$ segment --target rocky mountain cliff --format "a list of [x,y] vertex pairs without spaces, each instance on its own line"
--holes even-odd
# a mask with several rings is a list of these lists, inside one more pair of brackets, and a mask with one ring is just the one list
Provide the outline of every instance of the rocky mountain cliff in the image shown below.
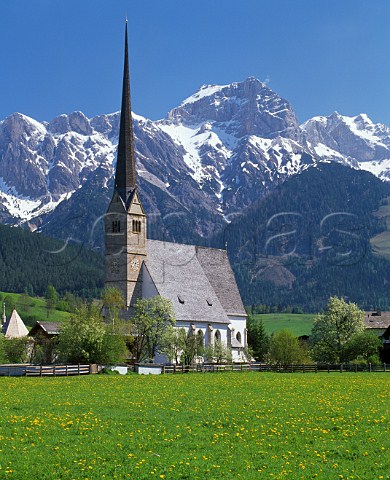
[[[161,120],[152,121],[134,114],[134,127],[138,174],[142,197],[149,215],[150,236],[184,241],[199,241],[210,237],[251,204],[266,195],[287,178],[323,161],[336,161],[357,169],[368,170],[384,179],[390,179],[390,129],[383,125],[375,124],[365,115],[346,117],[335,113],[328,117],[315,117],[300,126],[290,104],[258,80],[252,77],[243,81],[224,86],[204,86]],[[112,193],[116,146],[118,137],[119,114],[100,115],[90,119],[79,111],[40,123],[17,112],[0,122],[0,222],[12,224],[24,224],[52,235],[84,241],[93,246],[101,245],[102,233],[101,217],[105,211]]]

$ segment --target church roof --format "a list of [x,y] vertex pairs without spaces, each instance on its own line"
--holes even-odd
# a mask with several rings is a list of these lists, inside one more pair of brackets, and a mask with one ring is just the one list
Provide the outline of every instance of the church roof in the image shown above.
[[196,247],[197,257],[210,283],[217,295],[226,313],[232,315],[246,315],[246,313],[228,257],[226,250],[208,248],[200,247]]
[[25,325],[15,308],[12,312],[11,316],[5,326],[4,330],[4,334],[6,338],[17,338],[24,337],[28,335],[28,330]]
[[[238,289],[225,251],[194,246],[153,240],[148,240],[148,252],[145,265],[160,295],[171,300],[175,309],[176,321],[200,321],[212,323],[230,323],[228,313],[245,314],[241,299],[237,300]],[[227,279],[223,281],[224,288],[217,287],[218,278],[225,273]],[[218,261],[223,265],[218,267],[218,273],[212,274],[210,271]]]

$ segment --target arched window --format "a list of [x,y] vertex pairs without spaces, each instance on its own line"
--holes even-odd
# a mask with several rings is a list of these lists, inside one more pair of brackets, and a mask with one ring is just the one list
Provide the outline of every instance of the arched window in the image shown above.
[[140,233],[141,231],[141,221],[137,220],[133,220],[132,223],[132,229],[133,233]]
[[120,233],[121,229],[120,231],[120,221],[116,220],[115,219],[112,223],[112,233]]
[[214,335],[214,339],[215,343],[221,343],[221,334],[219,330],[216,330]]
[[239,332],[237,332],[236,336],[236,340],[241,343],[241,333]]
[[204,346],[204,336],[202,330],[198,330],[196,338],[197,347],[203,348]]

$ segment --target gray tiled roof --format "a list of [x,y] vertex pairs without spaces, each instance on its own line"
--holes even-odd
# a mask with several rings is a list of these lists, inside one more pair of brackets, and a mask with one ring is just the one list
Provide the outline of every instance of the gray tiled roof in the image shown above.
[[376,314],[376,312],[365,312],[364,322],[367,329],[375,329],[382,328],[386,329],[390,324],[390,312],[383,312],[379,315]]
[[59,322],[45,322],[37,321],[35,325],[32,328],[30,332],[30,336],[31,336],[35,335],[41,328],[47,335],[58,335],[60,332],[61,323]]
[[[202,256],[202,262],[198,256],[198,247],[193,246],[153,240],[148,240],[148,252],[146,262],[146,266],[153,280],[160,295],[171,300],[175,309],[176,321],[196,321],[226,323],[230,323],[225,310],[221,304],[221,299],[216,293],[206,273],[206,255]],[[212,258],[211,251],[208,257]],[[179,297],[183,303],[180,302]]]
[[196,247],[197,257],[209,281],[217,295],[223,307],[227,314],[247,315],[246,314],[230,263],[228,257],[226,250]]

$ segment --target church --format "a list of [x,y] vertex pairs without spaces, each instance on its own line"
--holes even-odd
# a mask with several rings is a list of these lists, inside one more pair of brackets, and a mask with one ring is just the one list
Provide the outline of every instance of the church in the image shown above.
[[198,335],[205,347],[220,341],[229,348],[235,361],[243,359],[243,350],[247,345],[246,314],[228,257],[227,251],[218,249],[147,239],[147,213],[144,209],[137,184],[131,107],[128,50],[128,30],[126,21],[123,85],[118,148],[113,197],[108,208],[104,223],[105,235],[105,287],[113,287],[122,291],[130,317],[131,310],[138,298],[148,298],[159,295],[170,300],[174,308],[177,328],[184,328],[188,334]]

